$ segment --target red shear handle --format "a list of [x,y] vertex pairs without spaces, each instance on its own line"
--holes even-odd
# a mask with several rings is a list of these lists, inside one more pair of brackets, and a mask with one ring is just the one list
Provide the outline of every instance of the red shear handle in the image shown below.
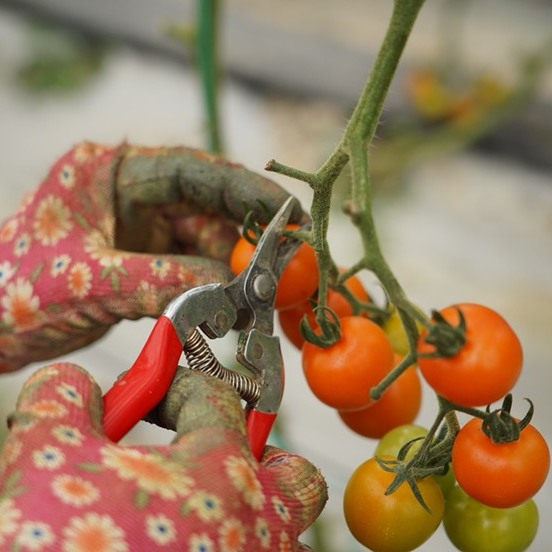
[[250,445],[255,458],[260,461],[263,455],[264,449],[273,425],[276,419],[277,415],[276,413],[268,413],[255,410],[251,410],[248,414],[247,419],[247,427]]
[[183,348],[182,344],[170,319],[162,315],[157,321],[145,345],[130,371],[113,386],[104,396],[104,414],[103,423],[105,434],[112,440],[117,442],[127,433],[163,399],[173,380]]

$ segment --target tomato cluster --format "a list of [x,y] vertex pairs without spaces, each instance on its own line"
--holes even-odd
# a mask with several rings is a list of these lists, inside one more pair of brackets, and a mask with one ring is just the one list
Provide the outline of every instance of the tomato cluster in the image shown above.
[[[319,278],[315,252],[308,244],[303,244],[286,268],[280,280],[276,298],[276,307],[282,330],[291,343],[301,350],[304,374],[310,389],[317,398],[337,411],[344,424],[360,435],[377,439],[394,427],[414,421],[420,409],[422,392],[421,382],[416,366],[409,369],[394,382],[379,401],[372,401],[369,391],[390,372],[407,350],[407,339],[396,311],[381,325],[369,319],[365,312],[355,314],[353,304],[336,289],[329,288],[325,306],[340,320],[341,339],[331,347],[323,348],[306,341],[300,329],[301,320],[305,320],[315,332],[318,328],[315,310],[316,303],[315,294],[318,286]],[[242,236],[235,247],[229,264],[233,272],[237,275],[249,264],[256,247]],[[370,304],[370,298],[361,280],[355,274],[345,280],[344,286],[359,304]],[[289,229],[294,230],[296,226],[290,224]]]
[[[491,550],[498,552],[525,550],[533,540],[538,523],[538,513],[532,498],[542,486],[549,472],[550,454],[546,441],[532,425],[514,420],[507,411],[504,416],[517,431],[498,435],[486,422],[492,413],[478,410],[506,397],[519,379],[523,362],[522,348],[517,335],[502,316],[484,305],[465,303],[445,308],[418,327],[420,333],[417,348],[413,352],[397,310],[393,306],[384,318],[370,318],[368,309],[358,306],[370,304],[370,297],[359,278],[353,275],[345,281],[346,293],[339,292],[344,288],[329,289],[325,304],[339,328],[339,338],[333,344],[307,341],[299,326],[307,324],[316,336],[320,331],[316,314],[316,292],[320,281],[315,251],[304,243],[286,269],[278,287],[276,303],[280,324],[285,335],[301,352],[304,376],[311,391],[322,402],[335,410],[345,425],[361,436],[380,440],[374,457],[361,464],[350,477],[344,496],[344,514],[350,532],[370,550],[399,552],[413,550],[427,540],[442,522],[452,543],[462,551]],[[465,426],[448,434],[449,449],[438,470],[418,471],[394,484],[401,469],[406,470],[424,455],[416,455],[424,443],[424,452],[431,451],[436,438],[425,429],[413,424],[421,407],[422,389],[420,373],[450,412],[458,410],[475,416]],[[231,266],[237,274],[247,265],[255,248],[242,238],[236,247]],[[407,354],[412,363],[394,379],[377,401],[370,392],[398,366]]]
[[[301,350],[304,375],[311,391],[320,401],[336,410],[343,423],[359,435],[371,438],[378,438],[394,427],[414,421],[420,409],[422,396],[421,381],[416,366],[409,368],[395,381],[378,401],[371,399],[370,392],[401,360],[400,354],[405,351],[405,333],[399,329],[397,321],[381,326],[367,317],[365,313],[355,315],[351,305],[344,296],[335,290],[329,290],[327,304],[340,321],[341,340],[326,349],[306,341],[300,330],[300,322],[304,317],[313,329],[318,328],[312,299],[289,309],[279,311],[279,319],[284,333],[295,346]],[[345,285],[357,300],[365,303],[369,302],[369,296],[359,278],[354,276],[345,281]]]
[[[429,539],[442,522],[447,535],[456,548],[464,552],[522,552],[528,548],[536,536],[539,518],[536,503],[530,498],[515,506],[496,508],[480,502],[468,494],[455,480],[455,473],[452,468],[444,475],[430,476],[418,482],[418,489],[426,507],[421,505],[408,485],[404,484],[392,494],[386,494],[386,490],[393,480],[393,474],[383,469],[376,458],[385,461],[395,460],[401,449],[409,442],[413,443],[406,456],[407,461],[415,455],[428,431],[421,426],[407,424],[391,430],[379,442],[375,451],[375,457],[361,464],[350,477],[344,496],[344,515],[351,533],[370,550],[404,552],[413,550]],[[527,456],[524,461],[526,477],[537,479],[527,467]],[[477,467],[472,467],[472,478],[478,479]],[[486,474],[479,479],[478,488],[482,488]]]

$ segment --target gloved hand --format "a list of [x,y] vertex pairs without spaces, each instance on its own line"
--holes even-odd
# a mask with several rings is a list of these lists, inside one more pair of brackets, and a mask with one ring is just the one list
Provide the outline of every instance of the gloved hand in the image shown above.
[[186,378],[184,404],[177,419],[178,438],[170,445],[155,447],[121,447],[109,441],[102,432],[102,400],[100,388],[85,371],[74,365],[59,362],[40,370],[27,382],[19,398],[16,411],[10,418],[10,433],[0,457],[0,549],[5,550],[137,551],[157,549],[191,551],[288,551],[309,550],[298,543],[298,537],[319,515],[327,499],[326,485],[318,470],[302,458],[268,446],[260,464],[252,457],[247,439],[243,412],[236,392],[220,380],[189,370],[179,376]]
[[[269,179],[203,152],[184,148],[146,148],[127,145],[111,148],[92,143],[82,143],[57,160],[43,184],[0,229],[0,372],[17,369],[33,361],[51,359],[89,344],[100,337],[119,320],[159,315],[173,297],[189,288],[215,281],[226,282],[230,276],[227,262],[238,235],[235,223],[241,223],[247,210],[254,210],[260,221],[272,216],[289,195]],[[298,221],[302,215],[299,208],[291,218]]]

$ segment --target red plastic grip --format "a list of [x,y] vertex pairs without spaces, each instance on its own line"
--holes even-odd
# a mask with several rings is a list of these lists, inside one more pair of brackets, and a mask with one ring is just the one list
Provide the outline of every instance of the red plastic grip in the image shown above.
[[248,413],[247,420],[247,427],[250,445],[255,458],[260,461],[262,457],[269,435],[277,417],[277,413],[269,413],[253,410]]
[[105,434],[113,441],[117,442],[124,436],[163,399],[173,380],[183,350],[183,346],[170,319],[162,315],[157,321],[139,356],[131,368],[104,396],[104,414],[103,423]]

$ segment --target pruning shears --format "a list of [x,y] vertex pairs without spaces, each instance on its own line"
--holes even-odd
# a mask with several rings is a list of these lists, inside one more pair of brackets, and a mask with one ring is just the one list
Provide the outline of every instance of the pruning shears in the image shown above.
[[[247,429],[252,450],[256,458],[260,460],[268,437],[277,415],[283,394],[284,382],[284,366],[278,337],[273,335],[275,298],[279,280],[287,264],[301,244],[300,240],[283,234],[297,200],[291,196],[281,207],[262,234],[251,262],[243,272],[226,285],[219,283],[208,284],[188,290],[171,301],[157,321],[141,352],[131,368],[104,396],[104,431],[111,440],[118,441],[161,402],[170,388],[183,351],[189,368],[199,370],[224,380],[234,386],[246,404]],[[220,364],[208,346],[203,334],[212,339],[224,337],[231,329],[239,330],[236,359],[251,375],[231,370]]]

